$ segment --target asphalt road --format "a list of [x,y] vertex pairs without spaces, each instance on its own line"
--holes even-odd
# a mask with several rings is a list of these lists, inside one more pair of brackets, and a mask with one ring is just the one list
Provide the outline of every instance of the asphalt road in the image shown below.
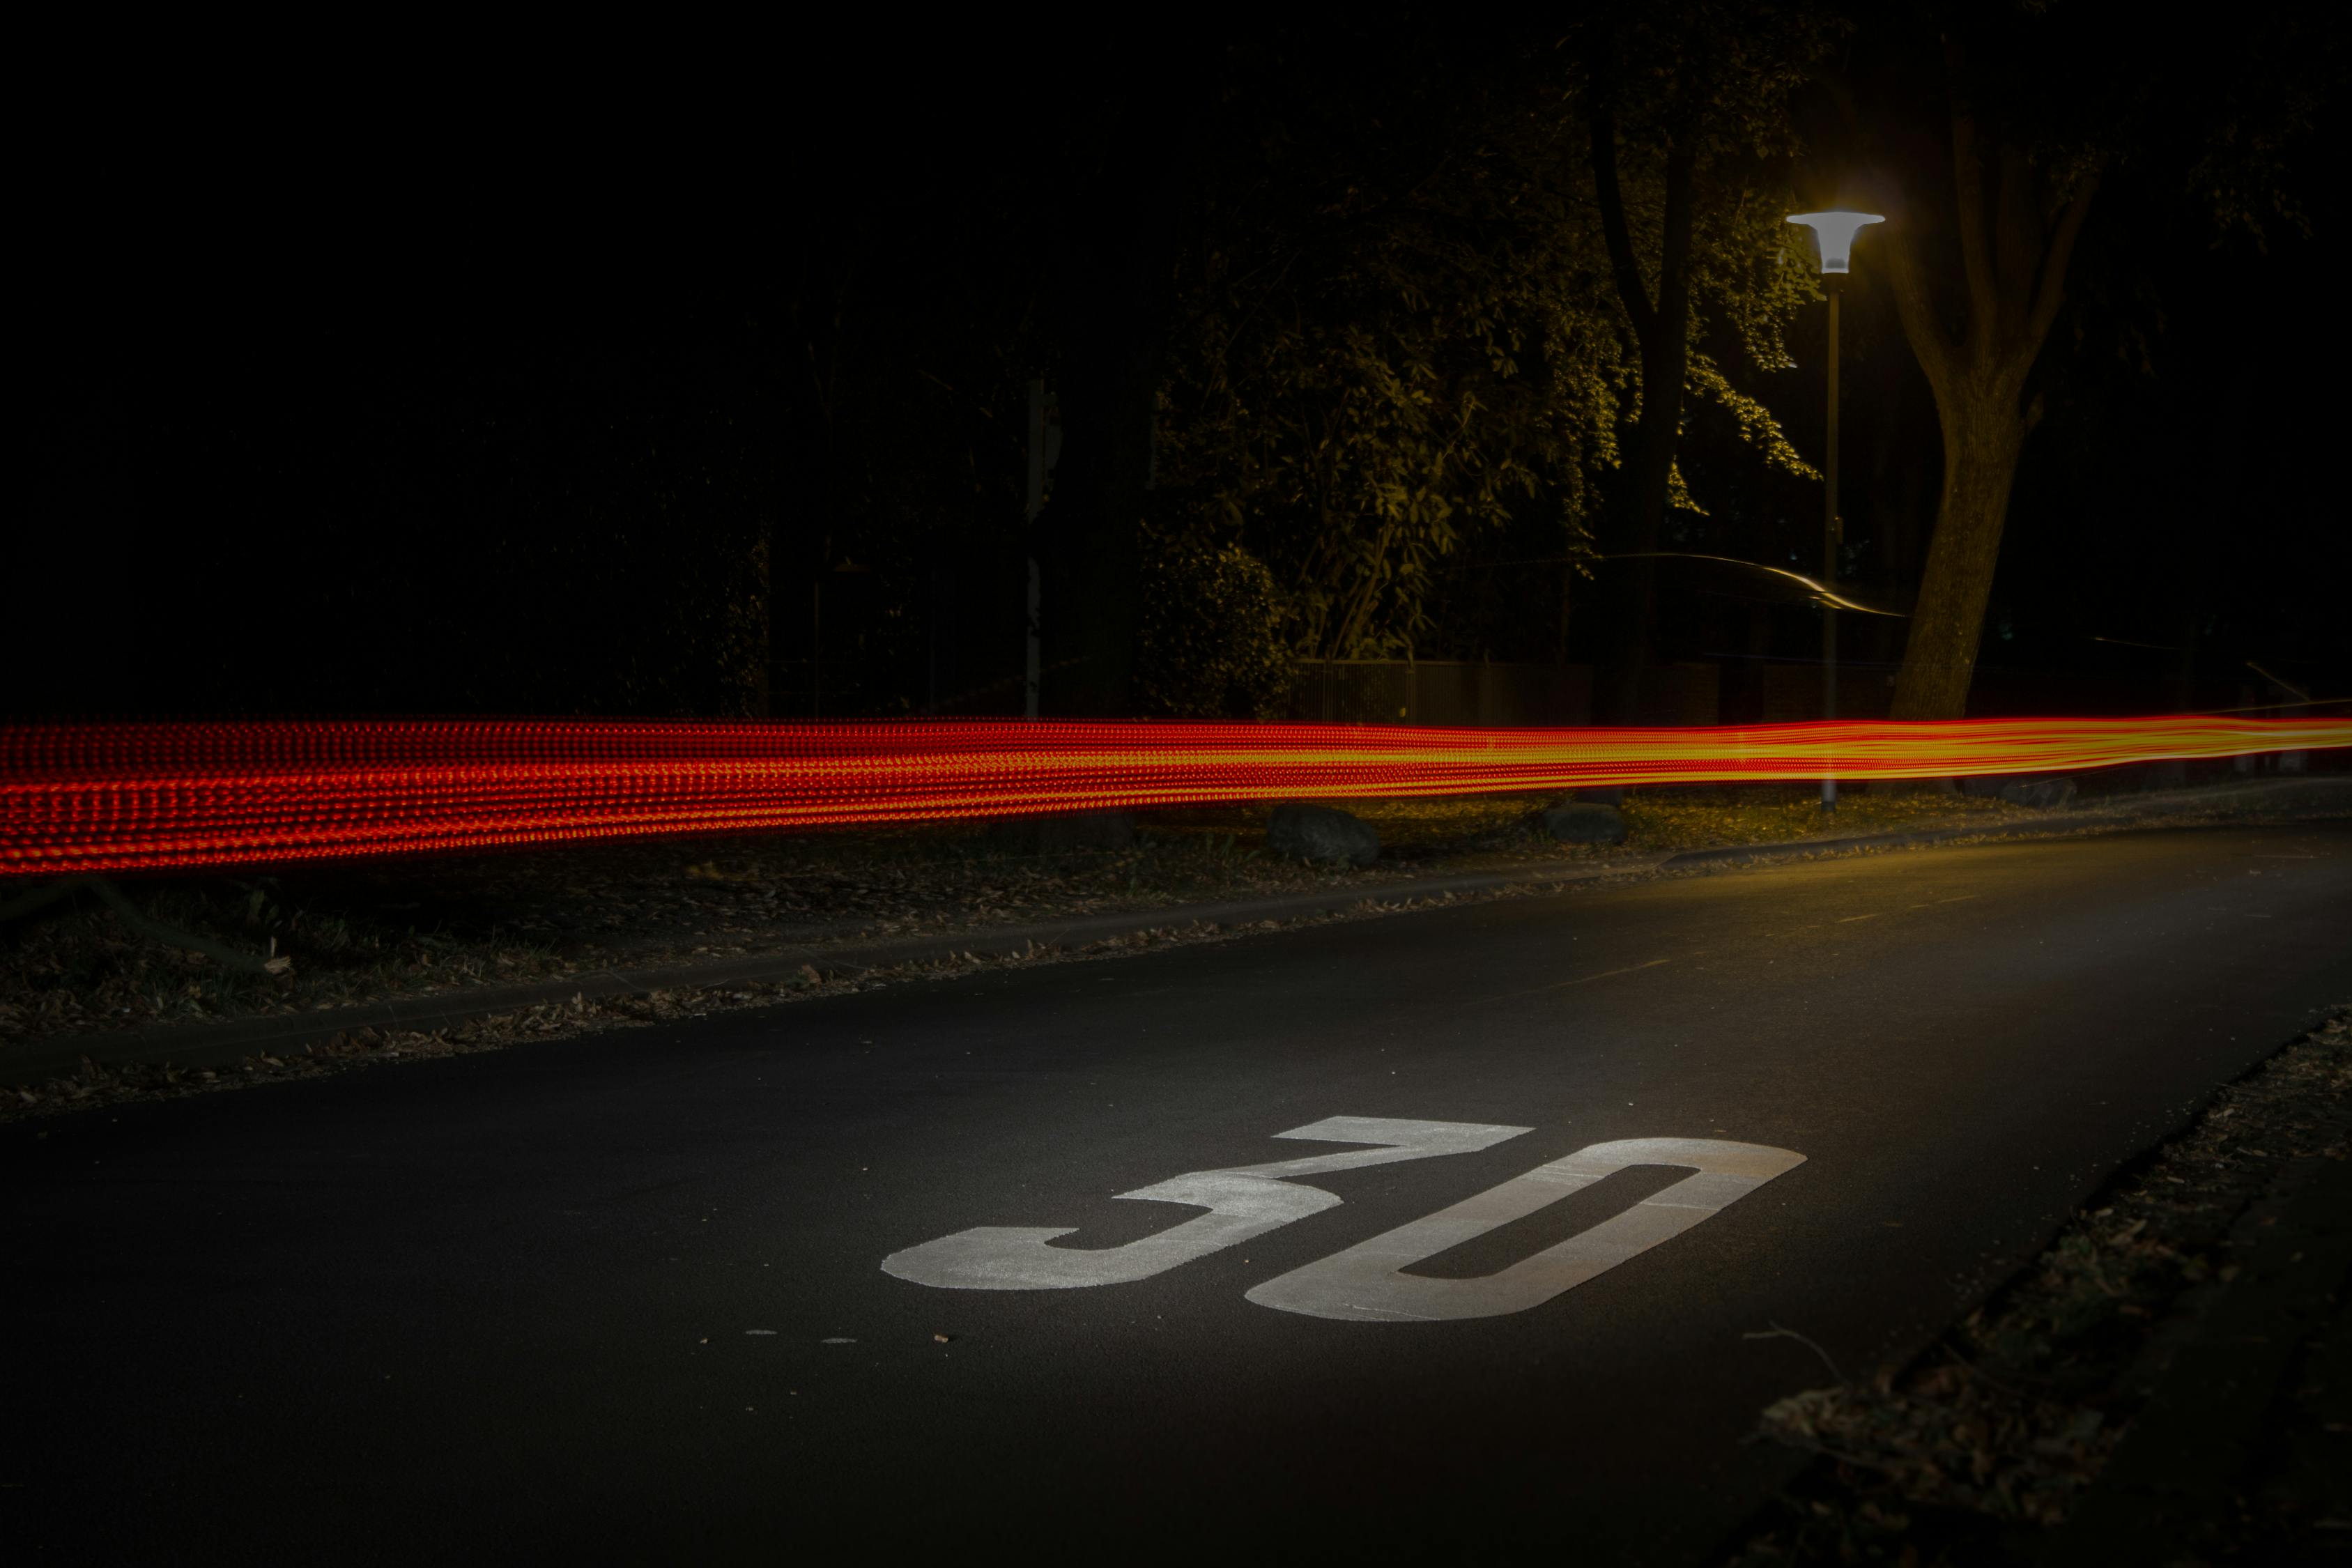
[[[861,994],[752,1014],[20,1125],[1,1133],[0,1533],[14,1562],[778,1562],[797,1552],[1127,1559],[1701,1561],[1790,1468],[1785,1452],[1741,1441],[1768,1401],[1826,1378],[1792,1328],[1856,1373],[1918,1349],[2034,1249],[2069,1207],[2225,1080],[2352,994],[2352,826],[2162,832],[1836,860],[1599,889]],[[1181,1203],[1113,1198],[1193,1173],[1370,1152],[1387,1163],[1174,1184]],[[1340,1124],[1350,1143],[1277,1136],[1338,1117],[1447,1127]],[[1685,1140],[1576,1160],[1591,1144]]]

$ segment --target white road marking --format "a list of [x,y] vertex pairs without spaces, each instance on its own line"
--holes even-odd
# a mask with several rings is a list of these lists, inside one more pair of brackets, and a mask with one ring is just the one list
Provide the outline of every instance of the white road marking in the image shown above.
[[1851,923],[1877,917],[1884,910],[1872,913],[1843,918],[1835,923]]
[[1382,1145],[1255,1165],[1191,1173],[1115,1197],[1195,1205],[1210,1211],[1169,1229],[1113,1248],[1080,1249],[1048,1245],[1076,1227],[975,1227],[892,1254],[881,1265],[884,1271],[914,1283],[962,1289],[1028,1289],[1080,1288],[1140,1280],[1342,1203],[1324,1189],[1294,1184],[1286,1178],[1483,1150],[1532,1131],[1525,1127],[1341,1116],[1277,1133],[1279,1138]]
[[[1262,1284],[1245,1293],[1252,1302],[1304,1315],[1353,1321],[1434,1321],[1497,1316],[1528,1310],[1685,1231],[1806,1158],[1787,1150],[1709,1140],[1657,1138],[1624,1140],[1592,1145],[1441,1211]],[[1640,1163],[1690,1166],[1696,1173],[1568,1239],[1494,1274],[1473,1279],[1431,1279],[1403,1272],[1412,1265],[1549,1205],[1613,1173]]]

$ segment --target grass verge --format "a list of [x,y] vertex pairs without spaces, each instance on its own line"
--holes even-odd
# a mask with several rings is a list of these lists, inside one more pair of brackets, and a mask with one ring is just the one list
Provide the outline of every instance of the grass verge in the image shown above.
[[[341,1032],[298,1051],[256,1052],[231,1065],[204,1069],[149,1063],[100,1064],[85,1057],[78,1073],[0,1089],[0,1123],[323,1076],[381,1064],[430,1060],[638,1025],[704,1017],[923,980],[947,979],[987,970],[1105,958],[1348,920],[1453,905],[1462,900],[1448,892],[1429,899],[1369,897],[1339,912],[1237,923],[1173,922],[1075,946],[1031,943],[1024,951],[993,955],[961,954],[885,968],[820,968],[812,963],[786,980],[592,998],[516,1009],[430,1030],[364,1027]],[[1496,896],[1528,896],[1542,889],[1502,889]]]
[[[2189,1128],[2126,1169],[2069,1222],[2043,1254],[1912,1367],[1788,1396],[1761,1413],[1759,1436],[1816,1456],[1728,1561],[1732,1568],[1878,1563],[1916,1568],[2049,1560],[2050,1535],[2099,1474],[2178,1340],[2192,1292],[2225,1288],[2239,1273],[2228,1239],[2234,1222],[2297,1161],[2352,1157],[2352,1011],[2346,1008],[2221,1091]],[[2250,1516],[2238,1522],[2255,1559],[2299,1521]]]
[[[124,889],[147,918],[230,947],[289,958],[289,973],[250,974],[131,931],[88,895],[0,927],[0,1060],[11,1043],[179,1022],[299,1013],[627,966],[654,966],[862,939],[988,929],[1073,915],[1181,908],[1208,900],[1334,888],[1392,894],[1433,875],[1565,862],[1605,863],[1686,848],[1775,841],[1825,832],[1811,794],[1798,785],[1635,791],[1625,805],[1628,843],[1611,851],[1555,844],[1529,833],[1525,818],[1548,797],[1505,795],[1343,803],[1381,831],[1383,862],[1360,870],[1302,866],[1265,848],[1265,807],[1146,814],[1132,848],[1047,855],[1009,854],[972,825],[687,840],[646,840],[294,869],[278,874],[125,881]],[[1851,834],[1959,820],[1994,825],[2037,815],[1994,801],[1939,795],[1850,795],[1830,831]]]

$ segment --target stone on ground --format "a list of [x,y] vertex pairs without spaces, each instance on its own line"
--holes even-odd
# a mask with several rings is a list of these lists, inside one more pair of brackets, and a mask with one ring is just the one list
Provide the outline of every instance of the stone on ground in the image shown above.
[[2011,781],[2000,786],[1998,793],[2000,798],[2011,804],[2027,807],[2048,808],[2066,805],[2076,795],[2076,784],[2071,777],[2059,776]]
[[1037,855],[1091,849],[1118,849],[1132,847],[1136,837],[1133,814],[1119,809],[1002,819],[990,825],[985,840],[989,847],[1007,854]]
[[1267,827],[1267,844],[1276,853],[1316,863],[1364,866],[1375,862],[1380,853],[1380,839],[1374,827],[1347,812],[1334,808],[1293,803],[1276,806]]
[[2011,804],[2036,806],[2063,805],[2074,797],[2076,786],[2070,776],[2046,774],[1986,774],[1963,777],[1958,781],[1961,793],[1970,796],[2000,798]]
[[1622,815],[1617,806],[1591,801],[1573,800],[1544,809],[1536,815],[1534,825],[1539,833],[1563,843],[1618,844],[1623,842],[1627,835]]

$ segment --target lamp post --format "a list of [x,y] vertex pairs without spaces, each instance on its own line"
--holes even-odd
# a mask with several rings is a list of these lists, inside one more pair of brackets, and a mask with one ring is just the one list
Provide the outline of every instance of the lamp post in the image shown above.
[[[1853,238],[1862,227],[1885,221],[1882,216],[1839,210],[1793,215],[1786,221],[1811,228],[1817,242],[1827,303],[1827,397],[1823,585],[1823,720],[1836,718],[1836,620],[1832,599],[1837,582],[1838,553],[1842,532],[1838,501],[1839,452],[1839,300],[1843,284],[1849,272]],[[1833,773],[1822,780],[1822,811],[1836,811],[1836,784]]]

